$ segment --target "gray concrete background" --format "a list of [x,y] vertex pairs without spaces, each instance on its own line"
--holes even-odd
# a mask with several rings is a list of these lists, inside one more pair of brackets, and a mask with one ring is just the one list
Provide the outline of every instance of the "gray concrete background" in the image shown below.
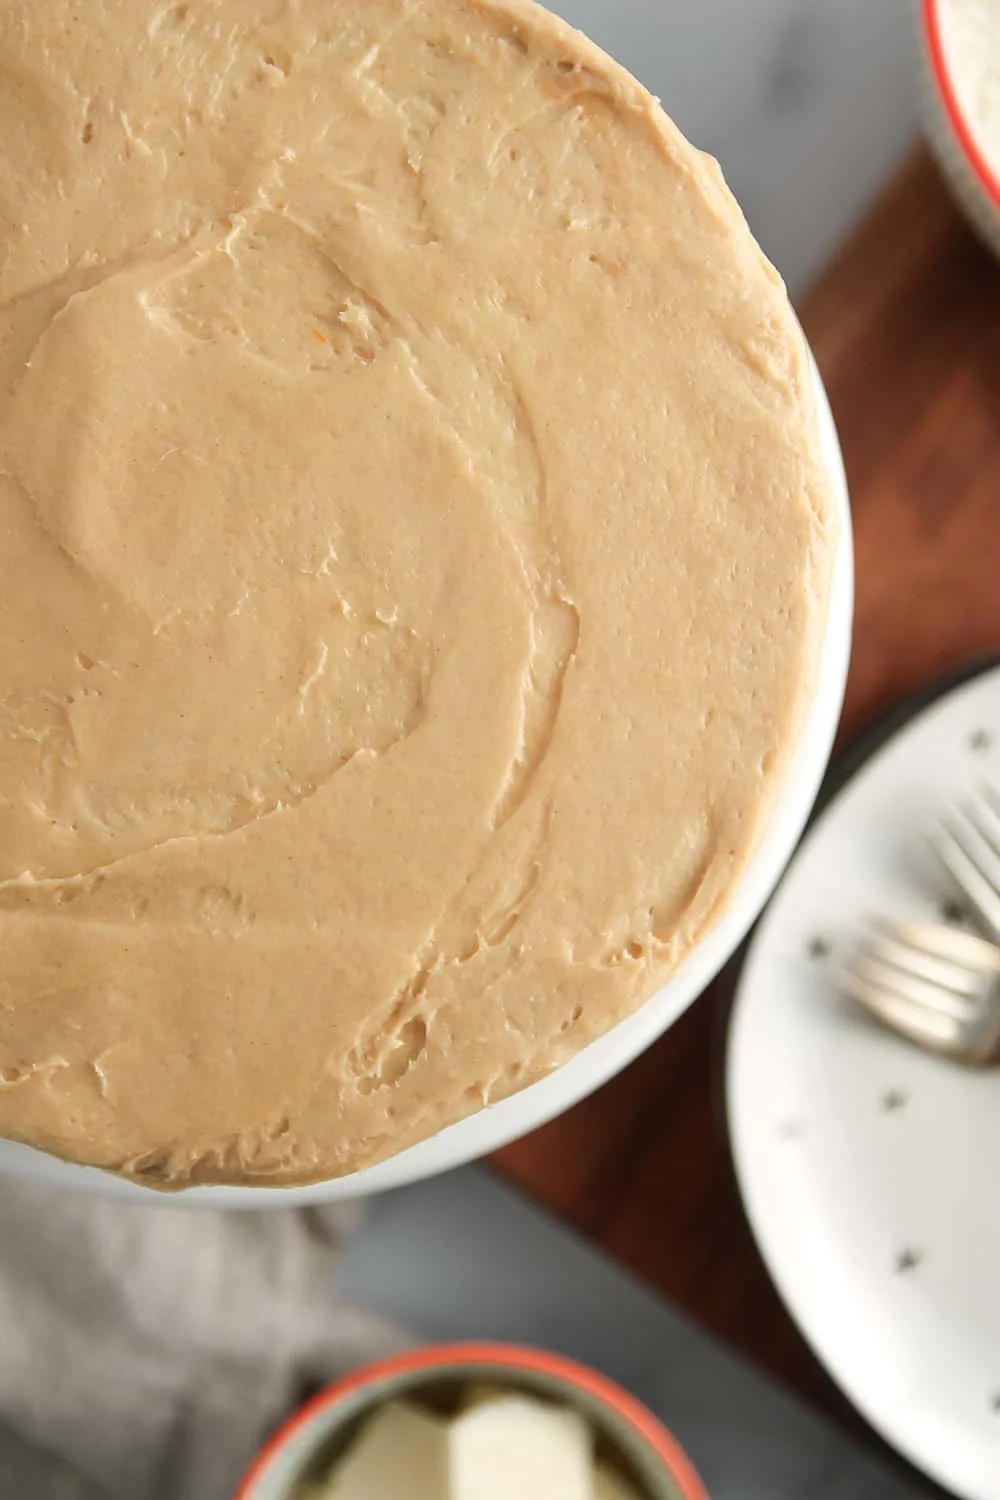
[[662,101],[666,109],[694,143],[716,155],[759,240],[785,278],[793,295],[799,296],[916,138],[917,52],[912,0],[547,0],[551,6],[630,68]]

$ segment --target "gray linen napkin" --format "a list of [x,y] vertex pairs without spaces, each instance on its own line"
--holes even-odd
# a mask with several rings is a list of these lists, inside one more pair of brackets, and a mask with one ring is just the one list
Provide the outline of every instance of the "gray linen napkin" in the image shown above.
[[0,1182],[0,1495],[5,1500],[227,1500],[260,1443],[309,1386],[406,1343],[400,1332],[365,1311],[337,1303],[334,1281],[340,1245],[359,1220],[355,1205],[319,1210],[269,1209],[254,1213],[123,1204],[10,1179]]

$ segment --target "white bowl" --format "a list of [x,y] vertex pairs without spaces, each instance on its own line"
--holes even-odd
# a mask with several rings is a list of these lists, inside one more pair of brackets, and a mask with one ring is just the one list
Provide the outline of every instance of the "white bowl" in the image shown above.
[[659,1420],[629,1393],[599,1373],[549,1351],[496,1344],[454,1344],[409,1351],[346,1376],[310,1401],[270,1439],[238,1489],[234,1500],[290,1500],[303,1489],[302,1479],[313,1474],[338,1458],[368,1416],[386,1402],[401,1399],[448,1413],[454,1410],[457,1396],[471,1386],[497,1387],[566,1406],[582,1414],[607,1456],[614,1455],[648,1500],[709,1500],[703,1485],[682,1448]]
[[[956,37],[955,19],[944,0],[922,0],[919,11],[921,48],[923,61],[923,116],[928,140],[958,203],[974,227],[996,255],[1000,256],[1000,174],[990,165],[979,138],[975,122],[967,107],[966,93],[954,72],[953,60]],[[1000,37],[993,44],[1000,49]]]
[[671,1026],[713,979],[745,937],[772,892],[801,835],[824,774],[841,709],[849,659],[853,602],[853,555],[847,485],[834,422],[818,375],[815,371],[822,448],[836,495],[840,533],[816,693],[768,830],[721,920],[692,952],[673,977],[643,1007],[545,1079],[370,1168],[348,1176],[308,1186],[279,1189],[256,1186],[201,1186],[168,1196],[93,1168],[80,1167],[8,1141],[0,1141],[0,1172],[131,1201],[240,1209],[328,1203],[398,1187],[455,1167],[492,1152],[549,1121],[607,1082]]

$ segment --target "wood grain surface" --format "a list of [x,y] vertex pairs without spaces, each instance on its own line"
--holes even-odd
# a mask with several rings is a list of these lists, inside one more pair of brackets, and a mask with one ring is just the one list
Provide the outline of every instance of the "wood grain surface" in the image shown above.
[[[891,185],[800,309],[837,419],[851,490],[857,560],[855,642],[840,744],[896,703],[943,673],[1000,649],[1000,267],[969,232],[927,156],[920,151]],[[725,973],[668,1034],[604,1089],[540,1131],[499,1153],[497,1164],[504,1174],[787,1384],[860,1431],[860,1424],[809,1351],[770,1287],[743,1216],[730,1165],[721,1094],[721,1064],[731,980]]]

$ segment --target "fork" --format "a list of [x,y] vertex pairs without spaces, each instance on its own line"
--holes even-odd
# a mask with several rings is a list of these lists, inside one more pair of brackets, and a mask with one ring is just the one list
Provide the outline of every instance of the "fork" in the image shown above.
[[1000,948],[980,937],[942,925],[882,922],[867,938],[840,979],[843,988],[882,1023],[928,1050],[970,1065],[981,1066],[1000,1059]]
[[978,799],[968,801],[957,807],[946,820],[942,820],[931,834],[932,847],[965,896],[982,926],[994,941],[1000,942],[1000,793],[987,784]]

